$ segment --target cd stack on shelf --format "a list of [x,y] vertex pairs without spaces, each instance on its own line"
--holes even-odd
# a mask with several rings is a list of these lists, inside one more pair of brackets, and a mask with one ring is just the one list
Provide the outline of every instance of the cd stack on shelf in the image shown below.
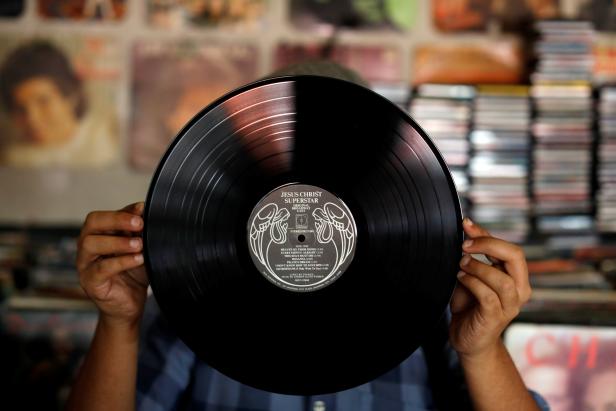
[[616,86],[602,88],[598,105],[599,127],[599,159],[598,170],[599,190],[597,196],[597,223],[599,231],[616,233]]
[[468,136],[472,112],[472,102],[475,95],[475,88],[471,86],[459,85],[425,84],[417,87],[410,104],[410,114],[427,133],[437,146],[448,165],[456,185],[465,215],[467,206],[467,193],[469,186],[467,171],[469,159],[469,143]]
[[406,111],[408,106],[408,102],[410,95],[410,91],[409,87],[404,84],[372,84],[370,87],[372,90],[386,98],[396,105],[402,109]]
[[534,99],[537,113],[532,129],[535,139],[533,185],[535,203],[534,207],[538,231],[542,233],[567,233],[589,231],[594,227],[590,214],[591,210],[592,124],[592,91],[590,82],[593,62],[592,47],[594,32],[591,23],[583,21],[544,21],[536,25],[542,37],[536,47],[539,60],[537,70],[532,76],[531,94]]
[[475,103],[474,126],[470,135],[470,139],[474,154],[469,165],[469,173],[472,183],[469,193],[469,198],[473,204],[472,213],[474,219],[482,224],[494,234],[509,241],[522,242],[526,239],[530,228],[529,219],[530,202],[528,187],[530,136],[529,132],[530,120],[530,104],[527,86],[479,86]]

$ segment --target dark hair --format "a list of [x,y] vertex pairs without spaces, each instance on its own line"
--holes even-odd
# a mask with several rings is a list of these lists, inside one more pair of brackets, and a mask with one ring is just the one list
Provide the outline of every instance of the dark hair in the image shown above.
[[72,96],[76,97],[75,115],[80,118],[84,115],[87,109],[87,102],[83,89],[82,81],[72,67],[67,57],[55,46],[45,40],[36,40],[12,50],[0,68],[0,96],[5,107],[10,110],[14,109],[13,91],[21,83],[34,77],[46,77],[52,80],[64,96]]

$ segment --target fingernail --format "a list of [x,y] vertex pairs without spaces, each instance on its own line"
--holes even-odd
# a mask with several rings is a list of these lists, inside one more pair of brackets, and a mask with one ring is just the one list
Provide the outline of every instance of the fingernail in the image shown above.
[[129,243],[131,248],[138,248],[140,246],[141,242],[141,240],[137,238],[132,238]]
[[468,217],[465,217],[464,219],[464,223],[468,225],[468,226],[472,226],[473,224],[472,220]]
[[462,246],[464,247],[462,248],[467,248],[471,246],[472,246],[473,242],[472,238],[464,241]]
[[470,262],[471,258],[471,256],[467,255],[465,255],[461,260],[460,264],[463,266],[465,266]]
[[142,262],[143,264],[144,258],[142,254],[137,254],[133,256],[135,257],[134,258],[136,262],[141,264]]
[[140,225],[141,221],[142,220],[138,217],[132,217],[131,221],[131,225],[135,227],[138,227]]
[[457,278],[459,279],[465,276],[467,274],[463,271],[459,271],[457,274]]

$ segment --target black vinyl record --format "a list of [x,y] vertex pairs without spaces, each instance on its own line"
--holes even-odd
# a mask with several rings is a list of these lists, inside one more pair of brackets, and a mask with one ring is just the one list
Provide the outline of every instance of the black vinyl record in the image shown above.
[[454,184],[442,157],[428,137],[408,115],[386,99],[361,86],[341,80],[315,76],[270,78],[238,89],[209,105],[187,124],[168,149],[154,175],[146,200],[144,238],[145,262],[153,291],[161,310],[183,341],[204,361],[234,380],[271,392],[310,395],[335,392],[366,383],[398,365],[420,346],[444,313],[455,285],[462,240],[461,210]]

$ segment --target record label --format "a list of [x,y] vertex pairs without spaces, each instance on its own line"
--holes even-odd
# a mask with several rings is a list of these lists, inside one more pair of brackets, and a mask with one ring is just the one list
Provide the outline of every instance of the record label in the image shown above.
[[247,229],[250,254],[257,269],[271,282],[277,286],[287,290],[299,292],[315,291],[331,284],[341,276],[352,261],[356,245],[357,229],[351,212],[341,199],[326,190],[316,186],[301,184],[287,184],[270,191],[256,206],[251,213]]

